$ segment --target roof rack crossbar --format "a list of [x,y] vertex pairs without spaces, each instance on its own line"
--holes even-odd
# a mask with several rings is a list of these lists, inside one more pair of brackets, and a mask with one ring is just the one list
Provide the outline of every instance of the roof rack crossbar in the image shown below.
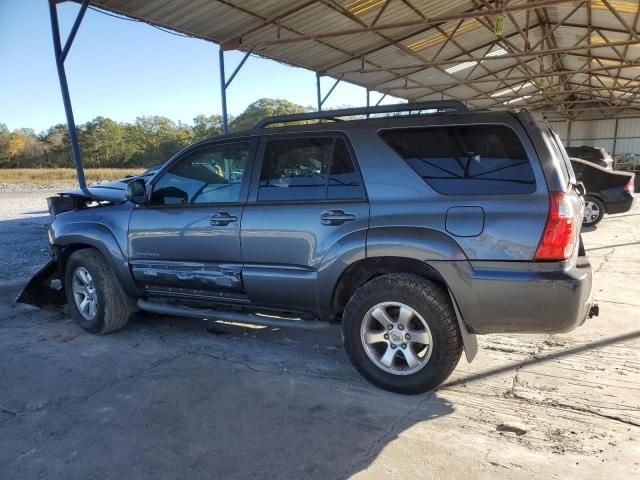
[[267,117],[261,120],[255,124],[255,128],[262,128],[277,123],[288,123],[298,121],[328,119],[335,120],[339,117],[361,115],[367,115],[379,113],[395,113],[411,111],[430,110],[452,110],[460,112],[468,111],[467,107],[461,102],[457,100],[444,100],[442,101],[432,101],[363,107],[341,109],[285,115],[279,115]]

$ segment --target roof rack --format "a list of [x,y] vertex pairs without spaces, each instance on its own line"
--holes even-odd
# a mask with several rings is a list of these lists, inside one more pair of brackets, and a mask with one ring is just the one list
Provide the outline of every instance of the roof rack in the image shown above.
[[338,117],[384,113],[395,113],[418,110],[439,110],[437,111],[451,110],[462,112],[468,111],[467,107],[460,101],[456,100],[444,100],[442,101],[430,101],[366,107],[360,107],[295,114],[270,116],[263,119],[256,123],[254,128],[262,128],[277,123],[288,123],[298,121],[328,119],[338,121]]

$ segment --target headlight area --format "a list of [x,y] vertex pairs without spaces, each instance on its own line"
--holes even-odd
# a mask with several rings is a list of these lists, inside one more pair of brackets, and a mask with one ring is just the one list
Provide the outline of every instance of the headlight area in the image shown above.
[[81,208],[85,205],[85,200],[77,197],[63,194],[60,194],[56,196],[47,198],[48,209],[52,222],[58,214],[69,211],[75,210]]

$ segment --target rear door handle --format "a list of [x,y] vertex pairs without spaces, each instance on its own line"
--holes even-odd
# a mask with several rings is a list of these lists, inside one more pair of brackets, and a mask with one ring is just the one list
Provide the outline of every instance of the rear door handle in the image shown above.
[[210,224],[213,226],[225,226],[232,222],[236,222],[239,218],[237,216],[233,216],[226,212],[217,212],[210,215],[209,218]]
[[341,210],[327,210],[321,214],[321,223],[324,225],[340,225],[347,221],[351,221],[355,220],[355,215],[348,213],[346,213]]

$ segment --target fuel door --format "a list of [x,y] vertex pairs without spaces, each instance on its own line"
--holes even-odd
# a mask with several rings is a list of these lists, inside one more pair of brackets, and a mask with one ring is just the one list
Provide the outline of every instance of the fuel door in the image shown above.
[[447,209],[445,227],[446,231],[455,236],[462,237],[474,237],[480,235],[484,229],[485,213],[481,207],[473,206],[458,206]]

